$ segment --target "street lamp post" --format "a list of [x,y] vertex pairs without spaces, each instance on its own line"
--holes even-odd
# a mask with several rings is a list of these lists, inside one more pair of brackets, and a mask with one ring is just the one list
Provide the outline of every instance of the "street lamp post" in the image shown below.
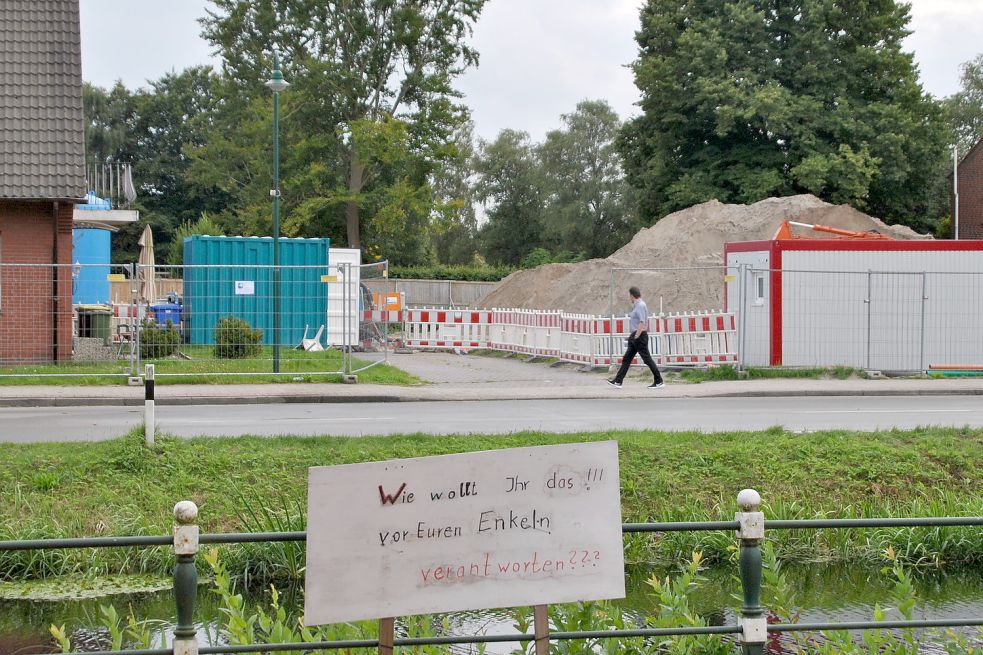
[[279,242],[280,226],[279,215],[280,193],[279,115],[279,94],[285,90],[288,85],[281,72],[278,54],[274,51],[274,68],[271,79],[265,84],[273,93],[273,187],[270,192],[273,202],[273,298],[274,302],[273,313],[273,373],[279,373],[280,338],[280,295]]

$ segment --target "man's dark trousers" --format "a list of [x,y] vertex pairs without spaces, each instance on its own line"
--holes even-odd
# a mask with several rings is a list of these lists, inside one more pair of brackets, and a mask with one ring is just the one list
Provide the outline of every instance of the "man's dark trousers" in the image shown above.
[[640,356],[643,362],[649,367],[653,374],[655,383],[661,383],[662,379],[661,375],[649,352],[648,343],[649,338],[647,332],[643,332],[640,337],[636,339],[630,336],[628,339],[628,345],[620,368],[614,380],[616,383],[622,383],[627,373],[636,354]]

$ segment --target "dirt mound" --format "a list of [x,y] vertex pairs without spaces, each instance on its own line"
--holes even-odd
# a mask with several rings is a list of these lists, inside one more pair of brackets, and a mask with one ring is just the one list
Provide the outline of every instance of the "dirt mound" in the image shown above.
[[[614,289],[613,305],[616,312],[627,310],[626,290],[629,285],[639,286],[651,311],[673,312],[720,309],[723,304],[723,284],[719,267],[723,262],[723,246],[727,242],[771,239],[784,219],[860,231],[873,230],[897,239],[929,239],[904,226],[892,226],[845,205],[831,205],[809,194],[779,198],[770,198],[751,205],[730,205],[712,201],[670,214],[651,227],[641,230],[630,242],[607,258],[591,260],[576,264],[552,264],[514,273],[478,302],[479,307],[558,309],[580,313],[605,313],[609,311],[612,285]],[[641,268],[662,269],[657,271],[611,271],[618,268]]]

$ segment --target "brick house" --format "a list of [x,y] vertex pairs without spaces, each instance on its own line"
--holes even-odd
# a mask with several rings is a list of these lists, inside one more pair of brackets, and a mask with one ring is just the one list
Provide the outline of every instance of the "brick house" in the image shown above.
[[2,364],[64,361],[72,358],[72,226],[74,206],[85,197],[84,154],[84,132],[78,0],[5,0],[0,7],[0,124],[0,360]]
[[[959,163],[957,168],[959,204],[959,230],[958,239],[983,240],[983,139],[976,143]],[[950,187],[950,205],[952,205],[951,185]],[[953,221],[953,234],[956,226]],[[950,182],[952,178],[950,174],[949,178]]]

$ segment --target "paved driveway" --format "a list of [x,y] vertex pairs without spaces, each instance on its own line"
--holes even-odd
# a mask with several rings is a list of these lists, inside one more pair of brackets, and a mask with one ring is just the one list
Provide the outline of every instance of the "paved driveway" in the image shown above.
[[600,369],[590,372],[581,371],[573,364],[564,364],[553,367],[542,363],[531,363],[518,358],[466,355],[441,352],[418,352],[411,354],[390,354],[390,363],[433,384],[464,385],[488,388],[512,388],[517,387],[534,388],[546,386],[582,386],[594,383],[602,383],[606,372]]

